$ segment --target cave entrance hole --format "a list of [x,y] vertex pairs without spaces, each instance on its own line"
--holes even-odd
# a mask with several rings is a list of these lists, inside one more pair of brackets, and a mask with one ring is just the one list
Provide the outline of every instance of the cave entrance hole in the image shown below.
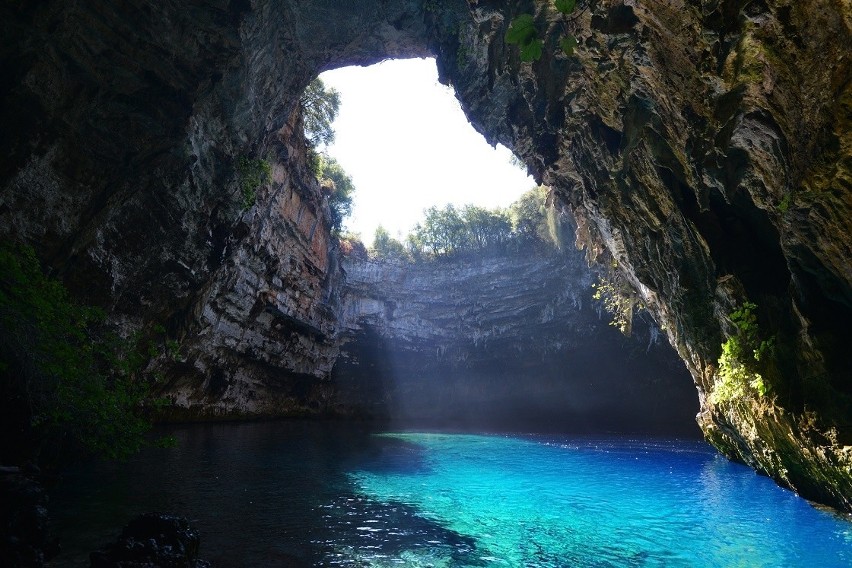
[[[396,273],[384,277],[348,264],[347,276],[365,296],[343,311],[355,310],[363,318],[346,342],[332,378],[348,399],[362,406],[359,413],[383,416],[402,427],[576,431],[641,431],[696,435],[694,390],[684,367],[669,346],[651,348],[647,335],[625,340],[591,306],[592,277],[580,252],[573,250],[573,224],[568,224],[561,257],[546,271],[527,259],[501,259],[480,275],[458,267],[451,257],[409,268],[404,279]],[[319,75],[324,84],[341,92],[340,114],[334,123],[335,141],[323,149],[352,177],[356,188],[353,215],[343,228],[359,234],[369,247],[373,231],[380,225],[401,240],[430,206],[474,204],[484,208],[506,207],[536,185],[512,160],[507,148],[492,149],[469,123],[451,89],[440,84],[434,59],[389,60],[369,67],[345,67]],[[497,332],[491,316],[502,309],[525,318],[518,335]],[[579,313],[570,323],[560,320],[573,302]],[[569,273],[577,274],[568,293],[559,278]],[[417,292],[399,289],[399,281],[416,281]],[[571,341],[559,327],[579,330]],[[424,300],[431,296],[437,301],[434,310]],[[436,274],[424,276],[430,263]],[[533,322],[545,322],[537,332]]]
[[491,147],[467,120],[451,88],[439,83],[435,58],[387,60],[367,67],[345,67],[324,72],[319,79],[342,94],[340,111],[333,125],[336,134],[334,142],[323,149],[340,163],[353,180],[355,188],[352,215],[344,221],[345,230],[359,234],[367,245],[371,244],[375,228],[381,225],[394,237],[404,239],[413,226],[422,220],[424,210],[432,206],[443,207],[449,203],[459,207],[470,204],[486,208],[506,207],[536,184],[504,146]]

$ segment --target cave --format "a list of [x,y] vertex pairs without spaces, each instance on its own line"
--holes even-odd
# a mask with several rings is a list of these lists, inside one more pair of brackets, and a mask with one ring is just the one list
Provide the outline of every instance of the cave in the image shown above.
[[[329,225],[329,211],[306,154],[298,97],[321,71],[393,58],[436,57],[441,81],[453,87],[469,121],[490,143],[508,146],[575,220],[577,237],[588,258],[618,269],[684,362],[697,390],[698,423],[706,439],[725,456],[749,466],[809,500],[852,511],[849,318],[852,313],[850,146],[850,7],[825,1],[639,3],[628,0],[582,1],[569,17],[545,2],[486,0],[323,1],[300,3],[287,0],[111,3],[95,0],[68,3],[9,1],[0,9],[3,46],[0,52],[0,230],[5,241],[29,246],[50,277],[62,281],[76,302],[98,307],[118,335],[163,336],[179,345],[178,357],[154,356],[146,365],[164,380],[168,419],[213,419],[326,414],[336,405],[332,374],[339,355],[340,292],[346,277]],[[725,356],[739,340],[745,354],[767,341],[758,373],[724,397]],[[542,49],[530,62],[505,35],[514,20],[527,13]],[[270,175],[246,208],[241,187],[241,165],[267,158]],[[19,331],[6,324],[3,342],[12,345]],[[574,50],[559,47],[567,36],[578,44]]]

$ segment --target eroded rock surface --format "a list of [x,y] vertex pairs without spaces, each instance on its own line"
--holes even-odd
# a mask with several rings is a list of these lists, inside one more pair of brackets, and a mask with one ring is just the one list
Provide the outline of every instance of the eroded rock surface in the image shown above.
[[[567,22],[544,2],[491,0],[307,2],[282,1],[116,2],[5,2],[0,10],[2,74],[0,82],[0,225],[4,237],[27,241],[80,298],[109,308],[114,323],[131,331],[163,322],[170,336],[183,342],[177,363],[161,364],[181,400],[220,413],[320,410],[326,398],[320,386],[335,356],[333,308],[336,280],[321,193],[305,174],[297,111],[299,93],[320,70],[392,57],[436,55],[443,79],[453,84],[472,123],[491,141],[508,144],[574,210],[587,248],[618,263],[667,332],[698,386],[703,431],[718,448],[814,499],[852,510],[852,405],[852,326],[852,178],[849,2],[824,1],[604,0],[583,3]],[[713,403],[721,345],[737,332],[729,315],[746,302],[755,302],[761,334],[777,346],[765,372],[771,393]],[[540,61],[525,64],[503,38],[512,17],[533,12],[545,46]],[[243,212],[236,165],[241,157],[270,159],[276,177]],[[563,55],[556,44],[567,30],[580,40],[574,57]],[[304,211],[318,221],[316,231],[302,223]]]
[[[536,19],[546,38],[543,58],[532,64],[522,64],[501,39],[508,19],[533,5],[519,5],[509,10],[490,4],[472,9],[478,31],[462,40],[471,60],[445,60],[445,71],[474,119],[492,140],[512,144],[574,209],[587,247],[616,261],[665,328],[698,384],[702,409],[700,423],[708,439],[729,456],[740,459],[811,498],[852,507],[851,415],[852,363],[848,349],[852,275],[852,193],[850,185],[850,5],[827,2],[627,2],[588,3],[566,25],[560,16],[536,3]],[[753,392],[735,400],[715,401],[711,394],[718,386],[721,345],[737,332],[728,316],[748,301],[756,304],[761,337],[774,339],[776,347],[763,373],[771,391],[764,397]],[[567,57],[551,47],[563,32],[565,25],[580,42],[576,57]]]
[[415,264],[362,260],[350,256],[342,263],[346,278],[342,291],[343,316],[340,322],[341,353],[332,376],[337,390],[350,411],[375,415],[404,426],[593,432],[645,432],[696,435],[694,417],[697,407],[689,375],[656,326],[637,321],[630,339],[609,324],[610,316],[592,298],[594,277],[578,251],[523,250],[474,258],[443,259]]

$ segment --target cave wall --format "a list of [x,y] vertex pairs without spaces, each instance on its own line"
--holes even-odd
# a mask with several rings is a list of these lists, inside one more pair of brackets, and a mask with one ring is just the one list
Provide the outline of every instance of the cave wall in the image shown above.
[[[587,251],[621,267],[668,335],[698,385],[702,430],[715,446],[813,499],[852,509],[850,317],[852,313],[852,195],[850,188],[850,4],[833,0],[778,1],[715,0],[606,0],[583,2],[567,23],[544,2],[528,0],[298,2],[291,0],[73,2],[12,0],[0,6],[0,122],[0,229],[4,238],[33,244],[42,260],[84,301],[108,308],[114,325],[128,331],[161,324],[183,344],[178,361],[158,363],[184,402],[215,406],[213,414],[322,408],[327,393],[315,390],[335,357],[334,318],[336,270],[330,253],[322,194],[305,173],[297,106],[300,92],[320,70],[392,57],[436,55],[443,80],[454,86],[470,121],[489,141],[507,144],[574,210]],[[761,332],[777,340],[769,371],[772,393],[714,405],[711,398],[722,343],[736,332],[729,315],[747,300],[756,303]],[[541,60],[524,64],[503,37],[511,19],[520,12],[534,13],[545,44]],[[242,209],[236,164],[241,157],[270,159],[276,176],[247,212]],[[556,48],[566,29],[580,40],[575,56],[567,57]],[[320,236],[300,225],[306,209],[318,222]],[[266,395],[280,402],[261,410]]]
[[698,407],[689,373],[649,317],[637,316],[630,338],[610,325],[611,317],[592,296],[596,277],[579,251],[526,247],[520,250],[444,259],[414,264],[346,257],[342,264],[345,277],[341,290],[340,353],[331,376],[338,396],[348,411],[383,419],[398,427],[417,427],[594,433],[611,432],[698,435],[694,417]]
[[[464,57],[441,56],[443,76],[454,85],[473,123],[492,141],[512,145],[544,182],[553,186],[576,213],[581,241],[591,254],[618,265],[663,326],[697,382],[702,411],[699,420],[706,437],[726,455],[745,462],[808,497],[850,508],[852,493],[850,378],[852,369],[849,353],[850,280],[852,276],[850,164],[850,5],[836,2],[635,2],[624,1],[584,3],[568,21],[541,2],[472,2],[474,28],[443,41],[441,53],[464,53]],[[729,315],[746,302],[755,302],[761,335],[777,343],[764,372],[772,392],[713,403],[722,343],[738,333]],[[545,46],[541,60],[524,64],[502,38],[509,21],[521,12],[533,12]],[[580,42],[575,56],[567,57],[555,47],[567,28]]]
[[[426,54],[425,26],[409,14],[414,2],[389,8],[378,3],[316,3],[215,1],[185,2],[5,2],[0,9],[2,38],[0,217],[3,237],[33,246],[52,274],[61,278],[80,301],[107,309],[112,324],[125,336],[162,326],[181,350],[153,362],[149,370],[174,403],[167,415],[172,418],[274,415],[325,412],[329,396],[327,379],[337,353],[335,332],[338,274],[335,242],[329,235],[327,201],[308,165],[298,104],[300,93],[320,69],[392,56]],[[239,162],[243,160],[265,160],[272,169],[272,181],[256,189],[255,205],[245,208]]]

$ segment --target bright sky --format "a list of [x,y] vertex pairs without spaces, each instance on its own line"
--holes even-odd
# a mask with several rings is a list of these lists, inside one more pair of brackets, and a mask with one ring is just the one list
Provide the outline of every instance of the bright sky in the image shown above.
[[414,225],[423,218],[423,211],[433,205],[473,203],[485,207],[507,206],[535,184],[533,179],[511,163],[511,152],[503,146],[493,149],[467,121],[451,89],[440,84],[434,59],[388,60],[366,68],[350,67],[322,73],[321,80],[341,93],[341,108],[334,125],[336,140],[327,150],[352,178],[356,188],[352,216],[344,221],[345,229],[360,233],[368,247],[372,242],[375,228],[381,224],[394,236],[405,236]]

